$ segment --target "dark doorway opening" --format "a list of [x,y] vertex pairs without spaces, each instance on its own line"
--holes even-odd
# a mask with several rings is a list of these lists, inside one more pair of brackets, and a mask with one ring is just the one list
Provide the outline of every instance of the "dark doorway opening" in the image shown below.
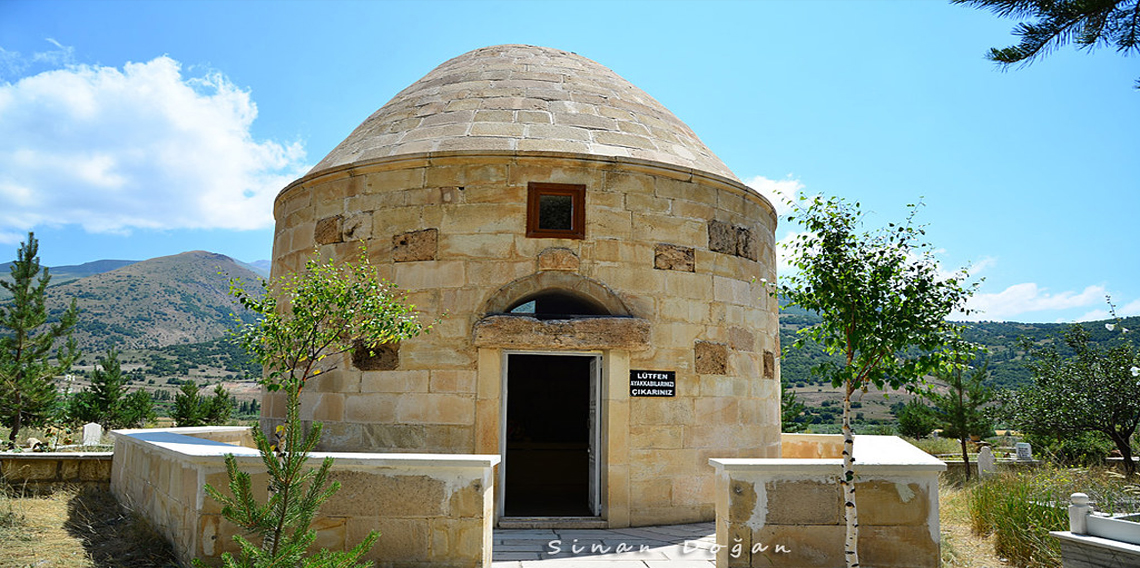
[[508,517],[562,516],[594,516],[591,489],[591,440],[594,436],[591,389],[594,357],[561,355],[509,355],[507,367],[507,399],[505,461],[504,515]]

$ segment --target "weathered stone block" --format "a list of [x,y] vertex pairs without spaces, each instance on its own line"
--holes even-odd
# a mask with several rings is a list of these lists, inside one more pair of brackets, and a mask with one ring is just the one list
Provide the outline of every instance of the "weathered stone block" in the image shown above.
[[757,260],[757,245],[752,230],[744,227],[734,227],[736,232],[736,246],[735,255],[744,258],[755,261]]
[[735,255],[737,250],[737,234],[734,228],[729,224],[714,220],[710,220],[708,224],[709,249],[715,252],[727,254]]
[[425,552],[430,550],[430,540],[429,519],[373,518],[355,518],[348,521],[347,536],[348,542],[360,542],[371,530],[378,530],[382,535],[366,558],[381,561],[390,566],[422,566]]
[[[836,525],[842,522],[842,497],[838,484],[804,480],[794,481],[774,481],[766,484],[767,501],[767,510],[766,523],[778,525]],[[864,484],[859,485],[859,500],[861,506],[864,502],[862,491]],[[867,524],[862,515],[860,515],[861,524]],[[860,514],[868,509],[861,507]]]
[[775,379],[775,357],[773,352],[765,350],[763,354],[763,375],[765,379]]
[[929,505],[931,500],[925,488],[915,483],[898,483],[882,480],[857,483],[860,525],[904,525],[925,526],[929,515]]
[[688,272],[694,272],[695,267],[694,254],[694,249],[691,247],[685,247],[677,245],[660,243],[655,246],[655,251],[654,268],[661,270],[674,270]]
[[341,240],[347,242],[357,240],[369,240],[372,236],[372,214],[363,214],[346,218],[342,221],[341,234]]
[[393,262],[406,262],[432,260],[436,259],[438,248],[438,228],[429,228],[393,236]]
[[321,245],[338,243],[343,241],[343,216],[336,215],[318,220],[315,226],[313,237],[316,243]]
[[9,483],[23,481],[49,481],[57,478],[58,464],[57,460],[26,460],[6,459],[1,462],[3,466],[2,471],[3,476]]
[[538,258],[538,264],[539,270],[552,270],[575,271],[579,270],[580,262],[578,255],[573,251],[567,248],[548,248],[539,253]]
[[636,318],[609,318],[603,317],[586,319],[541,321],[530,317],[508,316],[488,316],[478,321],[475,326],[475,344],[482,347],[521,348],[527,347],[544,348],[610,349],[615,348],[642,350],[649,347],[649,325],[647,320]]
[[697,341],[694,345],[694,368],[698,374],[727,374],[727,346],[724,344],[705,341]]
[[449,498],[448,510],[450,518],[467,518],[480,517],[484,509],[484,499],[487,493],[481,481],[474,481],[465,487],[455,490]]
[[361,426],[362,447],[374,451],[382,452],[407,450],[426,451],[425,444],[425,425],[419,424],[393,424],[394,418],[387,418],[384,422],[376,423],[366,423]]
[[346,547],[347,518],[343,517],[333,517],[321,516],[314,519],[310,526],[311,529],[316,531],[316,538],[312,546],[315,550],[324,549],[335,551],[348,550],[351,546]]
[[105,460],[82,460],[79,466],[79,476],[81,481],[107,481],[110,479],[112,462]]
[[[824,566],[844,566],[843,552],[845,527],[838,525],[769,525],[753,532],[751,541],[752,547],[748,548],[744,557],[750,560],[741,566],[764,566],[769,565],[796,568],[812,568]],[[861,555],[861,563],[870,566],[880,566]],[[752,554],[752,548],[758,545],[762,549]],[[859,539],[861,551],[865,537]]]
[[387,343],[369,347],[364,345],[362,341],[358,340],[353,343],[352,363],[355,368],[366,371],[385,371],[398,369],[399,364],[399,352],[398,344]]
[[753,334],[746,329],[734,326],[729,328],[728,332],[730,348],[739,351],[753,351],[755,340]]
[[337,516],[364,517],[383,515],[390,518],[443,516],[447,514],[446,508],[450,494],[445,481],[422,475],[385,476],[367,472],[334,470],[329,473],[330,480],[341,482],[341,489],[323,504],[321,510],[323,514]]
[[61,460],[58,475],[60,480],[65,481],[75,481],[80,479],[79,462],[78,460]]

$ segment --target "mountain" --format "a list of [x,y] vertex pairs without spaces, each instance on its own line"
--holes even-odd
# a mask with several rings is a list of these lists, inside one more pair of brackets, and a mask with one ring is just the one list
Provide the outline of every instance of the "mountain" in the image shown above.
[[243,263],[239,261],[239,263],[258,274],[263,278],[269,278],[271,271],[271,260],[258,260],[250,263]]
[[[143,261],[50,287],[47,292],[47,304],[54,315],[62,312],[71,298],[75,298],[81,311],[75,337],[86,354],[98,354],[113,346],[122,349],[150,348],[208,341],[220,337],[235,324],[233,313],[239,309],[228,294],[229,278],[238,278],[255,283],[260,276],[227,256],[203,251],[193,251]],[[247,313],[242,316],[248,321],[251,317]]]
[[[98,260],[78,265],[65,265],[53,267],[49,267],[50,280],[49,287],[58,286],[82,278],[114,270],[138,262],[131,260]],[[14,262],[0,263],[0,280],[10,281],[11,268]],[[0,288],[0,302],[12,297],[6,289]]]

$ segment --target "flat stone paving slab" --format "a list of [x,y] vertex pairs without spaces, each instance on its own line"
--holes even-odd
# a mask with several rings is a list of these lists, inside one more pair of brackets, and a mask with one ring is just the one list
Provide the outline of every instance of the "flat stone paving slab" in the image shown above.
[[709,568],[715,566],[715,555],[712,550],[715,543],[715,525],[711,522],[693,524],[613,529],[495,529],[491,568],[556,568],[576,566],[590,568]]

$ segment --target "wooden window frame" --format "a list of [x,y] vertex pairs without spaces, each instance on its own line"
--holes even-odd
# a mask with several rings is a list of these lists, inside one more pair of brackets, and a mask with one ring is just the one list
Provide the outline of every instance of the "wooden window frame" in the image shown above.
[[[528,186],[526,237],[535,238],[554,238],[585,239],[585,185],[530,182]],[[567,230],[539,229],[539,205],[540,197],[545,195],[570,196],[572,201],[571,229]]]

